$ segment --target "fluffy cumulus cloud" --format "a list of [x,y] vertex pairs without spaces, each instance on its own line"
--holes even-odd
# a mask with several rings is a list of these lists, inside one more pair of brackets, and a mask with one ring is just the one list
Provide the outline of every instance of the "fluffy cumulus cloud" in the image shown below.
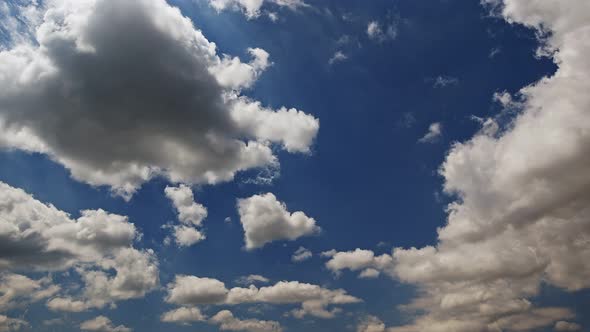
[[[263,12],[263,6],[268,6],[272,7],[285,8],[295,11],[301,8],[310,6],[302,0],[208,0],[210,6],[219,12],[228,9],[241,11],[249,19],[259,18]],[[266,11],[266,15],[274,21],[277,19],[276,13],[271,11]]]
[[123,216],[108,213],[102,210],[83,210],[79,218],[74,220],[69,215],[53,206],[40,202],[22,190],[0,182],[0,265],[4,271],[12,270],[41,272],[46,271],[62,271],[74,268],[86,284],[80,298],[58,296],[59,287],[52,284],[51,280],[47,278],[36,280],[20,275],[6,273],[2,275],[0,286],[1,290],[0,307],[11,307],[51,297],[47,304],[52,310],[82,311],[92,307],[102,307],[115,301],[140,297],[157,286],[159,282],[158,265],[154,253],[150,250],[141,251],[132,247],[133,243],[139,236],[135,226]]
[[314,219],[307,216],[303,212],[299,211],[292,213],[288,212],[285,204],[277,200],[276,196],[270,192],[262,195],[257,195],[244,199],[238,199],[238,210],[244,231],[244,236],[247,250],[254,249],[263,247],[267,243],[278,240],[294,240],[303,236],[307,236],[319,233],[321,230]]
[[182,223],[179,225],[171,226],[176,244],[179,246],[190,246],[206,238],[205,235],[198,228],[202,226],[202,222],[207,216],[207,209],[202,205],[195,202],[193,193],[190,187],[185,185],[181,185],[177,187],[166,186],[165,191],[165,195],[171,202],[178,214],[178,220]]
[[490,7],[510,23],[524,25],[538,31],[542,39],[538,54],[552,57],[558,67],[555,73],[521,89],[518,104],[510,103],[511,98],[502,97],[505,106],[517,107],[521,110],[505,131],[483,130],[468,141],[453,146],[440,170],[445,181],[444,190],[459,199],[449,205],[447,225],[438,229],[438,245],[421,248],[393,249],[389,274],[399,280],[419,286],[420,296],[403,308],[416,311],[416,320],[404,326],[386,328],[381,323],[373,324],[375,331],[418,332],[527,331],[555,325],[556,329],[578,328],[567,322],[576,316],[572,310],[559,307],[539,307],[530,299],[538,294],[542,282],[572,292],[590,287],[590,218],[590,160],[588,152],[590,145],[590,97],[587,92],[590,88],[590,1],[486,1]]
[[241,320],[237,318],[228,310],[222,310],[212,317],[211,316],[210,322],[219,326],[219,329],[223,331],[235,331],[258,332],[281,332],[283,330],[279,323],[275,321],[269,321],[253,319]]
[[110,319],[104,316],[99,316],[95,318],[87,321],[82,322],[80,325],[80,329],[84,331],[110,332],[130,332],[133,330],[122,325],[114,326]]
[[94,185],[108,185],[116,193],[129,199],[141,184],[156,176],[163,176],[173,182],[191,183],[216,183],[233,179],[236,172],[252,168],[276,167],[277,162],[270,145],[278,142],[289,151],[309,151],[319,125],[318,120],[298,110],[284,108],[276,111],[262,107],[259,103],[240,97],[240,89],[249,88],[270,63],[268,53],[261,49],[249,49],[252,60],[246,64],[238,58],[218,54],[216,48],[178,9],[161,0],[122,1],[108,0],[77,1],[71,0],[51,0],[18,9],[31,11],[26,17],[37,17],[7,30],[10,41],[0,51],[0,147],[42,153],[66,167],[75,179]]
[[[169,303],[178,305],[182,308],[192,308],[199,305],[230,305],[264,303],[269,304],[301,304],[301,307],[289,313],[293,316],[299,318],[309,315],[320,318],[332,318],[342,310],[333,306],[361,302],[358,298],[347,294],[343,289],[330,290],[316,285],[294,281],[281,281],[271,286],[259,287],[252,285],[245,287],[235,287],[228,290],[224,283],[216,279],[179,275],[167,287],[167,294],[165,301]],[[174,310],[162,316],[178,316]],[[176,323],[187,322],[180,319],[174,319]],[[193,317],[188,314],[182,317]]]
[[329,251],[322,253],[322,256],[331,258],[325,263],[327,268],[336,274],[339,274],[342,270],[361,271],[359,275],[360,278],[373,278],[379,276],[380,271],[384,271],[391,272],[393,260],[389,254],[375,255],[373,251],[369,250],[363,250],[358,248],[353,251],[343,252]]
[[50,277],[46,277],[35,280],[23,275],[11,273],[7,272],[0,275],[0,311],[6,312],[5,311],[15,308],[25,307],[29,304],[43,300],[54,295],[60,291],[60,287],[54,284]]

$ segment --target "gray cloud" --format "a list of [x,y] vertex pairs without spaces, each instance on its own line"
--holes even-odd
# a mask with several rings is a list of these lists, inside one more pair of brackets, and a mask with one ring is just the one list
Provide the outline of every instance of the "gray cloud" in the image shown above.
[[[299,151],[309,147],[317,131],[317,120],[302,113],[275,113],[259,106],[247,109],[248,115],[239,113],[253,101],[238,99],[239,89],[250,85],[268,65],[268,54],[262,49],[250,49],[254,59],[249,65],[236,58],[220,58],[216,53],[216,46],[205,38],[180,11],[161,0],[123,1],[98,0],[88,2],[64,1],[50,1],[37,11],[45,14],[44,19],[31,28],[37,39],[29,43],[23,42],[0,53],[0,123],[3,132],[0,136],[0,146],[44,153],[70,170],[74,178],[95,185],[109,185],[117,193],[128,198],[144,182],[156,175],[163,175],[174,182],[199,183],[215,183],[232,179],[235,173],[248,168],[271,166],[277,163],[267,142],[284,141],[284,134],[295,138],[286,143],[287,148],[294,144]],[[272,135],[259,126],[252,129],[250,116],[263,121],[268,117],[287,122],[296,116],[287,134],[279,129],[272,130]],[[315,124],[311,129],[301,128],[305,133],[297,133],[301,120]]]

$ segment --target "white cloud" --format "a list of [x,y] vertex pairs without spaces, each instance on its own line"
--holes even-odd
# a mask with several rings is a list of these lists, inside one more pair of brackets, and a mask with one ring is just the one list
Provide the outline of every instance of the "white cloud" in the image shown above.
[[299,247],[293,254],[291,258],[292,262],[301,262],[310,259],[313,255],[311,251],[303,247]]
[[244,229],[246,246],[248,250],[259,248],[270,242],[278,240],[294,240],[303,236],[307,236],[319,233],[321,229],[316,225],[316,221],[312,218],[308,217],[301,211],[289,213],[285,204],[279,201],[271,192],[263,195],[257,195],[244,199],[238,199],[238,210],[240,217],[240,221]]
[[[233,179],[236,172],[253,168],[276,167],[277,162],[270,145],[279,142],[291,152],[308,151],[318,130],[318,120],[299,111],[283,108],[276,112],[258,105],[244,111],[247,115],[239,114],[244,102],[238,98],[240,89],[250,87],[270,63],[268,53],[261,49],[249,49],[253,61],[242,63],[238,58],[218,54],[216,45],[205,38],[180,11],[161,0],[147,0],[124,2],[112,0],[65,1],[49,1],[35,9],[41,12],[39,23],[24,26],[33,40],[24,39],[0,52],[0,147],[42,153],[66,167],[75,179],[97,186],[105,185],[127,199],[145,182],[156,176],[163,176],[171,181],[191,184],[206,183],[212,184]],[[276,120],[298,118],[289,126],[274,126]]]
[[451,332],[528,331],[546,327],[574,318],[574,312],[566,308],[552,307],[540,308],[527,299],[537,296],[543,283],[570,291],[590,288],[590,257],[589,160],[587,151],[590,144],[590,97],[587,92],[590,88],[590,1],[544,1],[496,0],[487,2],[498,5],[498,13],[510,23],[522,24],[538,30],[543,39],[538,54],[552,56],[558,67],[554,74],[522,89],[517,103],[505,95],[498,96],[507,107],[520,109],[515,118],[503,131],[491,133],[483,129],[470,140],[453,146],[441,168],[445,191],[459,198],[448,206],[447,225],[438,229],[438,243],[434,246],[393,250],[393,278],[418,286],[420,295],[404,308],[417,317],[405,326],[385,328],[389,332]]
[[436,122],[429,125],[428,131],[423,137],[418,140],[418,142],[423,143],[431,143],[435,142],[442,136],[443,128],[442,124],[440,122]]
[[178,246],[190,246],[200,241],[205,239],[205,235],[197,228],[202,226],[202,222],[207,216],[207,209],[202,205],[194,201],[194,197],[191,188],[185,185],[181,185],[177,187],[173,187],[167,186],[165,189],[165,194],[171,201],[178,214],[178,219],[183,225],[177,226],[173,226],[175,240]]
[[434,88],[442,88],[453,85],[457,85],[459,83],[459,79],[455,77],[449,76],[436,76],[438,77],[426,79],[428,80],[426,81],[432,82]]
[[[210,6],[219,12],[228,9],[242,11],[247,18],[250,19],[258,18],[261,14],[263,5],[268,4],[280,7],[284,7],[294,11],[295,11],[301,8],[310,6],[302,0],[208,0]],[[276,21],[275,17],[277,14],[273,12],[267,12],[272,21]]]
[[365,278],[377,277],[380,271],[386,271],[390,273],[393,267],[393,260],[391,256],[387,254],[383,254],[377,257],[371,250],[363,250],[358,248],[353,251],[343,252],[332,251],[324,252],[322,256],[332,258],[326,263],[326,267],[333,272],[337,274],[341,271],[347,269],[354,271],[362,270],[358,277]]
[[381,43],[389,40],[393,40],[397,38],[397,24],[394,22],[388,24],[384,26],[383,24],[377,21],[370,21],[367,26],[367,34],[369,38],[373,40]]
[[237,284],[247,285],[257,283],[267,283],[271,280],[265,277],[260,275],[252,274],[253,275],[243,276],[239,278],[235,281]]
[[299,319],[307,315],[322,318],[333,318],[341,309],[337,308],[327,309],[331,306],[361,302],[358,298],[348,295],[343,289],[329,290],[313,284],[301,283],[297,281],[281,281],[274,285],[259,288],[253,285],[246,288],[238,287],[227,289],[224,283],[218,280],[209,278],[201,278],[193,276],[176,276],[175,280],[167,286],[168,292],[166,302],[185,307],[192,307],[196,305],[235,305],[247,303],[290,304],[301,303],[301,308],[294,310],[291,314]]
[[579,331],[581,328],[582,327],[578,324],[570,322],[564,321],[559,321],[555,323],[554,330],[559,331]]
[[122,325],[114,327],[110,319],[104,316],[99,316],[95,318],[84,322],[80,324],[80,329],[86,331],[109,332],[130,332],[133,330]]
[[48,298],[60,291],[60,286],[53,284],[52,278],[47,277],[35,280],[23,275],[5,272],[5,273],[0,274],[0,310],[5,312],[11,309],[16,308],[25,307],[32,303]]
[[335,64],[335,63],[344,61],[348,59],[348,56],[341,51],[336,51],[332,57],[328,60],[328,63],[331,65]]
[[[59,271],[75,268],[85,282],[85,287],[81,299],[55,297],[48,301],[48,306],[55,310],[82,311],[92,307],[100,307],[118,300],[140,297],[157,286],[159,281],[157,260],[152,250],[141,251],[133,248],[133,242],[140,236],[135,227],[126,217],[108,213],[102,210],[83,210],[79,218],[74,220],[67,214],[50,205],[44,204],[21,190],[0,182],[0,265],[4,270]],[[24,296],[23,289],[27,289],[29,300],[38,300],[55,294],[58,289],[48,279],[34,280],[21,276],[6,274],[3,282],[10,285],[2,296],[7,304]]]
[[253,319],[241,320],[237,318],[228,310],[222,310],[212,317],[209,321],[213,324],[219,325],[219,329],[223,331],[237,331],[260,332],[280,332],[283,330],[278,322],[274,321],[268,321]]
[[174,309],[165,313],[161,317],[161,321],[171,323],[178,323],[182,324],[190,322],[204,321],[207,319],[205,315],[203,315],[199,308],[193,307],[179,307],[181,308]]

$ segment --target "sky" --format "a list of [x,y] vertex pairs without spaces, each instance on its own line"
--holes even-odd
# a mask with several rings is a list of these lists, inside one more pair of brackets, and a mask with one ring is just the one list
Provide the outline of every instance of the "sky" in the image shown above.
[[248,332],[317,331],[404,332],[586,331],[590,326],[590,79],[590,2],[583,0],[370,0],[4,0],[0,2],[0,331],[244,331]]

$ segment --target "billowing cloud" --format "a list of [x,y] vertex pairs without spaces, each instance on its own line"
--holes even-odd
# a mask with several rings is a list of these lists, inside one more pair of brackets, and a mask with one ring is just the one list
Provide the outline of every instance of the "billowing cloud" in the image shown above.
[[[79,218],[74,220],[66,213],[35,199],[20,189],[14,188],[4,183],[0,184],[0,266],[5,270],[58,271],[76,268],[86,285],[82,299],[75,299],[68,297],[54,297],[48,301],[48,306],[55,310],[82,311],[92,307],[101,307],[119,300],[141,297],[159,284],[159,275],[156,257],[151,250],[141,251],[133,248],[133,242],[139,235],[134,225],[128,221],[127,217],[108,213],[102,210],[83,210]],[[33,280],[21,275],[5,274],[2,281],[6,287],[2,297],[5,306],[24,297],[36,301],[53,295],[59,290],[47,279]]]
[[301,304],[301,308],[290,313],[299,319],[307,315],[323,318],[332,318],[342,309],[336,308],[329,309],[326,307],[337,305],[356,303],[361,302],[358,298],[351,296],[341,289],[331,290],[316,285],[294,281],[281,281],[274,285],[259,288],[253,285],[246,288],[238,287],[227,289],[224,283],[218,280],[209,278],[201,278],[193,276],[176,276],[175,280],[167,286],[168,292],[166,302],[185,307],[193,307],[197,305],[235,305],[249,303],[287,304]]
[[173,235],[178,246],[190,246],[206,238],[205,235],[198,229],[202,226],[202,222],[207,216],[207,209],[202,205],[195,202],[191,188],[185,185],[181,185],[177,187],[166,186],[165,190],[165,194],[171,202],[178,214],[178,220],[182,223],[179,225],[171,226],[173,230]]
[[[250,86],[269,64],[268,55],[263,49],[248,49],[253,59],[248,63],[242,63],[238,58],[218,55],[215,44],[207,40],[180,11],[161,0],[120,1],[110,0],[75,1],[71,0],[51,0],[33,8],[41,19],[35,24],[22,25],[32,40],[18,39],[12,34],[13,44],[0,52],[0,147],[43,153],[67,168],[75,179],[94,185],[109,185],[115,193],[129,199],[141,184],[156,176],[163,176],[173,182],[192,183],[216,183],[232,179],[237,171],[255,168],[276,167],[277,161],[269,144],[280,143],[290,151],[308,151],[319,126],[317,119],[294,109],[275,111],[261,107],[259,103],[239,98],[239,90]],[[290,123],[289,128],[275,123]]]
[[555,323],[554,329],[557,331],[579,331],[581,328],[582,327],[578,324],[570,322],[564,321],[559,321]]
[[110,332],[130,332],[133,330],[122,325],[114,327],[110,319],[104,316],[99,316],[95,318],[84,322],[80,324],[80,329],[84,331]]
[[[590,3],[586,1],[486,1],[508,22],[536,29],[543,38],[538,54],[552,56],[559,69],[552,75],[521,89],[517,104],[504,94],[498,98],[507,107],[521,109],[513,122],[503,130],[488,130],[484,128],[471,139],[453,146],[440,170],[445,181],[444,190],[459,199],[449,205],[447,224],[438,230],[438,244],[424,248],[394,249],[391,256],[393,260],[389,274],[400,281],[417,285],[421,294],[403,309],[416,312],[416,320],[404,326],[385,328],[392,332],[456,332],[527,331],[547,327],[573,318],[576,314],[567,308],[553,307],[537,307],[530,299],[538,294],[542,282],[572,292],[590,287],[590,217],[589,213],[590,181],[588,152],[590,145],[590,98],[587,92],[590,88]],[[378,332],[385,327],[377,323]]]
[[300,211],[289,213],[285,204],[277,200],[276,196],[270,192],[263,195],[255,195],[251,197],[238,200],[238,210],[244,231],[244,236],[247,249],[254,249],[259,248],[270,242],[278,240],[294,240],[303,236],[307,236],[319,233],[321,229],[316,225],[316,221]]
[[[304,7],[310,6],[302,0],[208,0],[210,6],[219,12],[228,9],[242,11],[247,18],[250,19],[258,18],[262,12],[262,7],[266,4],[270,4],[271,6],[287,8],[294,11]],[[276,13],[272,12],[266,12],[274,22],[275,21]]]

